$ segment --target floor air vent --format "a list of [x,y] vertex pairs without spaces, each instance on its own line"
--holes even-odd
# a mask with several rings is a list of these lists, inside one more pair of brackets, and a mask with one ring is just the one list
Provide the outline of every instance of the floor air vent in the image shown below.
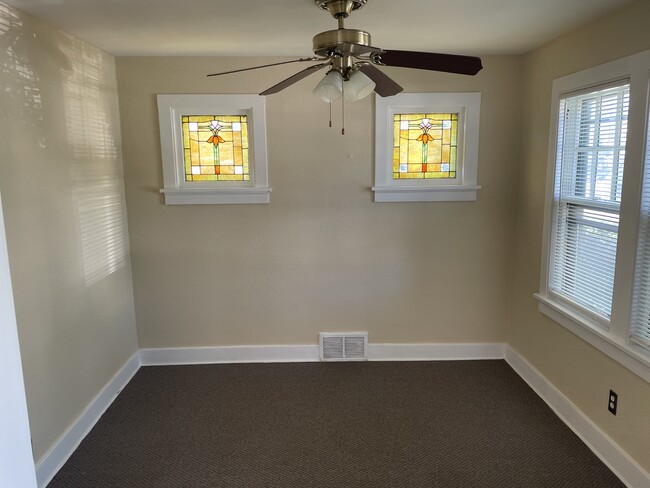
[[367,333],[320,333],[320,357],[322,361],[360,361],[367,360],[367,352],[368,338]]

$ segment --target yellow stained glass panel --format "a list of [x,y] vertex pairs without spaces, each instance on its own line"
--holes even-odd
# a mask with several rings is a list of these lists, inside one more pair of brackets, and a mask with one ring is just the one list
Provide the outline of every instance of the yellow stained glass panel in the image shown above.
[[456,177],[456,166],[458,134],[458,113],[412,113],[410,114],[395,114],[393,124],[393,179],[452,179]]
[[[247,116],[243,115],[223,114],[219,115],[182,115],[181,120],[184,155],[185,181],[250,181],[249,164],[249,152],[248,123]],[[197,167],[199,174],[192,174],[192,166]],[[234,162],[240,168],[235,175]]]

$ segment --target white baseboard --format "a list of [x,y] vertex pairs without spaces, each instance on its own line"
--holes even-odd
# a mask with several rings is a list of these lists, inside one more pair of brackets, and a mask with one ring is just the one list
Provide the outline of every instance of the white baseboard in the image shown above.
[[233,363],[312,362],[319,361],[319,349],[317,345],[292,345],[288,346],[227,346],[172,348],[160,348],[140,349],[140,361],[143,366],[156,365],[177,365]]
[[646,471],[579,409],[545,377],[537,370],[522,356],[510,347],[506,346],[506,361],[553,410],[564,423],[573,430],[588,447],[630,488],[645,488],[650,486],[650,474]]
[[48,484],[90,431],[120,392],[129,382],[141,366],[137,351],[123,366],[104,387],[90,403],[83,412],[64,434],[60,437],[50,450],[46,453],[36,465],[36,476],[39,487],[44,487]]
[[[319,361],[319,347],[315,345],[293,345],[289,346],[236,346],[140,349],[140,360],[142,365],[175,365],[233,363],[312,362]],[[503,359],[505,355],[505,343],[475,344],[368,344],[368,360],[373,361],[411,361],[489,359]]]
[[487,343],[447,344],[442,344],[369,344],[368,356],[370,361],[418,361],[451,360],[505,359],[505,343]]

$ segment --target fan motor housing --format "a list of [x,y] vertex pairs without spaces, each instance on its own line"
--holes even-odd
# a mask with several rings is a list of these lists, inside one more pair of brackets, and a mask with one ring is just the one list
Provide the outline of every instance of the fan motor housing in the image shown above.
[[322,56],[328,56],[331,52],[342,49],[342,44],[349,44],[348,49],[343,48],[344,52],[340,54],[356,54],[354,46],[370,46],[371,42],[371,37],[369,33],[365,31],[353,29],[336,29],[317,34],[313,39],[313,49],[315,54]]

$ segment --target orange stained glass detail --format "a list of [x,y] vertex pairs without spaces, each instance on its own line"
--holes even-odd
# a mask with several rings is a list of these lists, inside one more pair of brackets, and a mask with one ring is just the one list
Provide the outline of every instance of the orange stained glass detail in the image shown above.
[[393,179],[456,179],[458,128],[458,113],[409,113],[409,114],[394,114],[393,139]]
[[250,181],[249,158],[248,120],[246,115],[241,115],[221,114],[223,115],[182,115],[181,120],[185,176],[185,181]]

